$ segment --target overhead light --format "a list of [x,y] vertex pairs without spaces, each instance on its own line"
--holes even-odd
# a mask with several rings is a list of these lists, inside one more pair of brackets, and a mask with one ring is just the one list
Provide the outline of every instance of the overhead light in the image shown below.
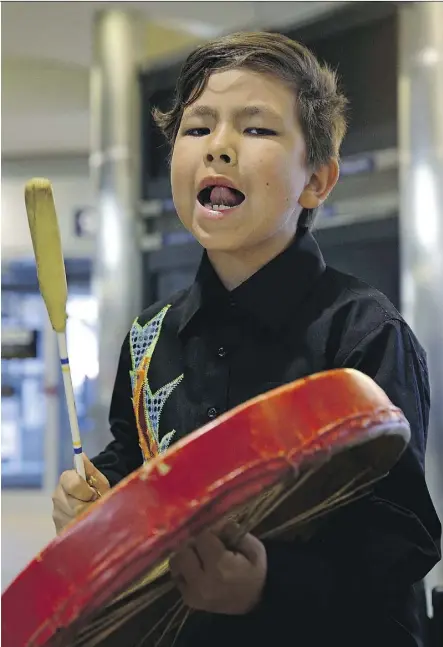
[[185,19],[174,19],[162,20],[156,19],[155,22],[163,28],[176,30],[197,37],[197,38],[208,39],[214,38],[226,30],[226,27],[222,25],[221,26],[193,20]]
[[434,47],[426,47],[421,50],[417,56],[417,61],[422,65],[429,67],[437,64],[441,59],[439,51]]
[[436,189],[437,178],[430,167],[425,164],[420,164],[415,171],[414,189],[415,191],[414,212],[415,220],[415,231],[422,246],[426,249],[431,250],[438,244],[439,218],[439,213]]

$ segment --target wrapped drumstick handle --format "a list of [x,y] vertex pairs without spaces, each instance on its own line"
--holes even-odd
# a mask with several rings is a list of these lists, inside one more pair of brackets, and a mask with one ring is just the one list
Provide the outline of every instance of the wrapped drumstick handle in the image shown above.
[[50,182],[45,179],[36,178],[29,181],[25,188],[25,202],[34,253],[36,262],[39,288],[47,309],[51,324],[57,335],[58,345],[68,411],[74,454],[74,465],[79,475],[86,479],[82,453],[82,447],[80,435],[66,341],[67,303],[67,282],[60,235],[52,189]]

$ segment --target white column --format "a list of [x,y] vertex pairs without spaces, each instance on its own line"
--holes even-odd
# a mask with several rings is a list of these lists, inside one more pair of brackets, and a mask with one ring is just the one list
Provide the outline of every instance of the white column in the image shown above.
[[107,437],[107,418],[121,344],[132,322],[141,311],[141,263],[140,234],[136,207],[139,196],[139,149],[140,131],[138,83],[138,62],[143,43],[142,34],[144,20],[131,12],[110,9],[98,12],[94,24],[95,60],[91,75],[91,118],[92,122],[91,169],[96,191],[99,216],[93,286],[93,290],[98,299],[99,374],[98,386],[97,428],[94,434],[92,453],[101,448]]
[[[399,114],[400,198],[402,304],[403,313],[427,351],[431,385],[431,413],[426,466],[428,484],[439,515],[443,520],[443,2],[412,2],[402,4],[400,9],[399,40]],[[443,584],[443,563],[439,564],[429,578],[429,585]]]

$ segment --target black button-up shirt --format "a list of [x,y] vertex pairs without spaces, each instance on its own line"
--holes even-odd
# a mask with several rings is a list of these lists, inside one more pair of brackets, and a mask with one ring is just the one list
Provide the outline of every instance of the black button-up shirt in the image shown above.
[[[186,624],[179,644],[194,647],[239,646],[328,647],[413,647],[421,645],[416,585],[439,559],[441,529],[425,483],[424,462],[430,396],[425,353],[404,320],[385,296],[357,279],[326,266],[313,236],[308,232],[234,291],[226,291],[205,254],[192,287],[144,311],[123,345],[111,408],[110,421],[114,441],[93,461],[113,485],[143,464],[132,401],[131,373],[148,354],[150,358],[148,389],[152,396],[148,409],[151,432],[150,443],[160,450],[242,402],[278,386],[320,371],[341,367],[352,367],[370,375],[405,414],[412,429],[411,443],[396,466],[375,488],[372,494],[332,515],[330,520],[309,542],[288,544],[267,540],[268,576],[261,606],[247,616],[235,617],[198,614]],[[130,635],[143,636],[140,618],[124,635],[123,644],[132,647]]]

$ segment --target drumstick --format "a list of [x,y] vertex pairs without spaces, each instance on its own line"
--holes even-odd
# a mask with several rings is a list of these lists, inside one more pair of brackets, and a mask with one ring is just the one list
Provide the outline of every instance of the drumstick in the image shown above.
[[67,350],[66,331],[67,314],[66,310],[67,298],[67,283],[59,229],[51,184],[47,179],[36,178],[29,181],[25,188],[25,203],[36,263],[39,288],[47,309],[52,326],[57,335],[58,345],[74,453],[74,466],[79,475],[86,479],[85,470],[82,455],[82,447],[76,410],[72,380]]

